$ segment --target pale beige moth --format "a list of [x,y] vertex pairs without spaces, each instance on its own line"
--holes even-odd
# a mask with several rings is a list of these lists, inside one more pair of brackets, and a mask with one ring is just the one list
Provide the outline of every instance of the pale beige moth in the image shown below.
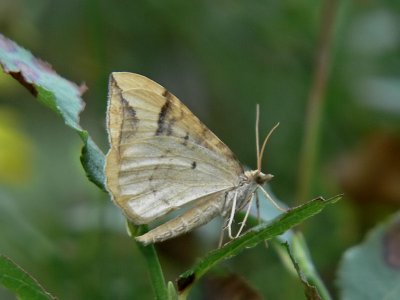
[[[261,188],[264,193],[263,184],[271,179],[273,175],[261,173],[261,158],[268,136],[265,140],[260,152],[258,144],[258,132],[256,133],[258,167],[253,171],[245,171],[230,149],[213,133],[183,104],[169,91],[155,82],[141,75],[124,72],[115,72],[110,75],[107,117],[107,124],[110,146],[105,165],[106,187],[115,203],[119,206],[130,221],[136,224],[149,224],[177,209],[180,215],[135,238],[144,244],[159,242],[178,236],[206,223],[218,215],[224,217],[231,238],[231,225],[236,211],[250,205],[257,189]],[[258,115],[256,130],[258,129]]]

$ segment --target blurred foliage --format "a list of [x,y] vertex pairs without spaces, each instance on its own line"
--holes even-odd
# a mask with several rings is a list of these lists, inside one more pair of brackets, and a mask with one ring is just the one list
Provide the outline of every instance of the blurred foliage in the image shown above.
[[18,299],[41,300],[55,300],[56,298],[52,296],[47,292],[43,288],[40,284],[22,269],[11,260],[4,256],[0,254],[0,283],[14,293]]
[[344,255],[338,273],[338,284],[341,289],[341,297],[346,300],[369,299],[382,299],[395,300],[399,298],[399,284],[400,275],[398,270],[400,266],[400,215],[398,212],[388,220],[378,226],[369,232],[366,239],[360,244],[347,250]]
[[25,134],[21,128],[21,119],[20,121],[17,116],[19,114],[9,107],[3,106],[0,109],[0,145],[2,145],[0,148],[0,184],[5,184],[9,185],[14,184],[18,185],[29,179],[32,175],[32,161],[33,151],[32,142],[29,137]]
[[[278,120],[282,123],[267,147],[264,169],[276,175],[270,186],[276,195],[290,206],[296,196],[299,156],[316,52],[317,37],[320,29],[321,1],[194,1],[115,1],[5,0],[0,3],[0,32],[51,63],[59,73],[76,82],[85,82],[90,89],[85,95],[86,106],[81,122],[106,152],[105,115],[108,76],[111,71],[131,71],[148,76],[171,90],[232,149],[244,164],[256,166],[254,131],[255,103],[261,104],[261,132],[267,132]],[[0,130],[6,129],[11,140],[0,137],[0,154],[6,149],[13,149],[6,166],[1,165],[0,173],[16,178],[0,181],[0,252],[12,258],[61,299],[152,299],[144,263],[138,251],[126,235],[123,219],[108,197],[87,180],[79,161],[81,142],[57,117],[36,102],[18,83],[0,75]],[[398,1],[339,1],[332,52],[333,56],[323,111],[317,161],[309,198],[346,192],[347,198],[306,224],[304,234],[316,265],[334,295],[338,293],[334,278],[339,259],[346,248],[359,242],[368,228],[399,207],[398,190],[382,189],[382,180],[377,190],[373,181],[353,177],[367,172],[387,182],[398,178],[398,156],[393,155],[377,173],[376,168],[353,169],[359,164],[376,166],[374,137],[381,136],[395,142],[399,139],[400,120],[400,6]],[[223,264],[224,268],[241,275],[261,294],[270,299],[304,299],[301,283],[285,271],[274,252],[260,246]],[[215,246],[202,229],[195,238],[188,236],[158,246],[167,279],[172,280],[194,261],[195,257]],[[199,300],[207,296],[199,287],[192,297]],[[0,299],[14,299],[7,292],[0,290]],[[373,192],[374,197],[361,201]]]

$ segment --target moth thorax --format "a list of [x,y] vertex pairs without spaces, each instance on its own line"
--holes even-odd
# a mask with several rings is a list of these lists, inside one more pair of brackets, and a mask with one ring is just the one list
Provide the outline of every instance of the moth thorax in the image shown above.
[[248,181],[253,181],[258,184],[261,185],[271,180],[274,176],[271,174],[265,174],[260,171],[256,170],[251,170],[253,171],[246,171],[244,175],[247,177]]

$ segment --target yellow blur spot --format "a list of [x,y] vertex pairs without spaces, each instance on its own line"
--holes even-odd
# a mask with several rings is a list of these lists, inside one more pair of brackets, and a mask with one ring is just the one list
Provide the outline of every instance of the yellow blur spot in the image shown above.
[[23,132],[21,124],[19,120],[17,112],[8,107],[0,107],[0,184],[9,184],[16,185],[25,183],[32,175],[32,158],[33,145],[29,137]]

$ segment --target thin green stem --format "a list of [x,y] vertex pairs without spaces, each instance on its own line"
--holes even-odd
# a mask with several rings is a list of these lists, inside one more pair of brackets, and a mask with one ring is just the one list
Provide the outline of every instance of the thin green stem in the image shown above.
[[[332,298],[329,292],[324,283],[321,279],[312,262],[310,257],[308,248],[304,240],[303,236],[300,232],[296,232],[293,236],[291,244],[291,250],[289,246],[288,251],[292,259],[294,265],[300,277],[303,276],[299,273],[302,273],[309,284],[315,287],[322,299],[327,300],[331,300]],[[296,262],[299,265],[296,268]]]
[[305,125],[303,143],[300,156],[300,161],[298,173],[298,188],[296,200],[297,204],[304,203],[309,196],[315,164],[317,159],[317,151],[319,131],[321,123],[321,116],[328,75],[329,67],[331,56],[331,46],[333,35],[337,1],[335,0],[326,0],[323,8],[318,47],[312,85],[309,96],[305,121]]
[[[137,244],[140,251],[145,258],[148,269],[153,290],[155,294],[155,298],[158,300],[163,300],[168,299],[168,291],[164,276],[159,260],[157,253],[153,244],[145,246],[138,242]],[[138,226],[133,224],[128,221],[128,227],[132,235],[133,236],[140,235],[147,232],[147,225]]]

